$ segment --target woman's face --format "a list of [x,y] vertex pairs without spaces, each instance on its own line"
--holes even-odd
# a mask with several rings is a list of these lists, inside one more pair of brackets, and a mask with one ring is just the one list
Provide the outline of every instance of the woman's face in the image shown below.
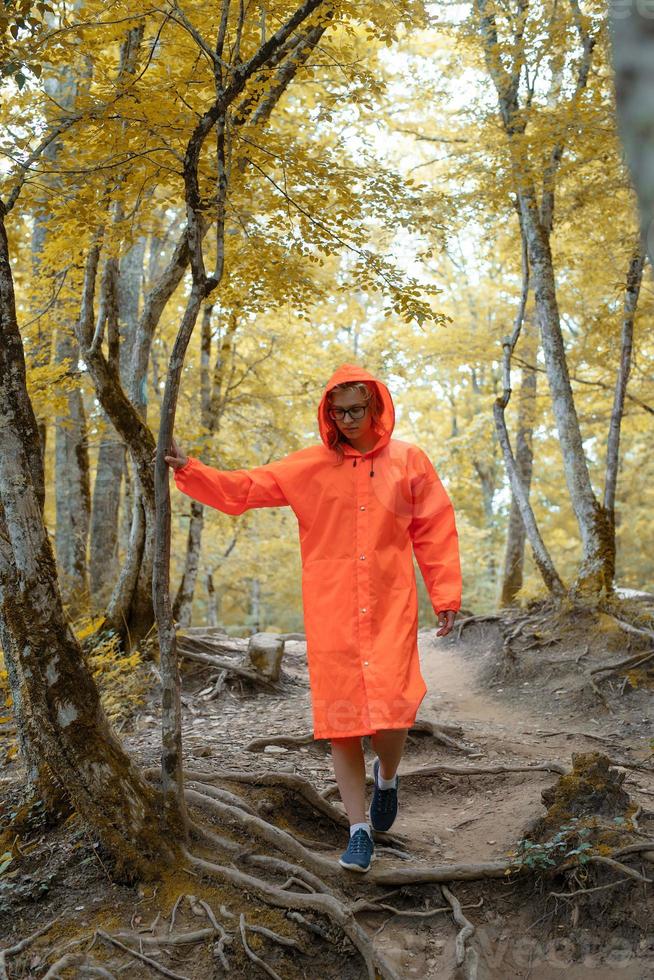
[[333,419],[334,423],[342,434],[348,439],[365,440],[366,436],[373,432],[372,419],[370,409],[370,402],[366,402],[364,397],[357,390],[343,390],[334,392],[331,403],[331,409],[353,409],[360,406],[366,408],[362,418],[358,419],[347,414],[341,419]]

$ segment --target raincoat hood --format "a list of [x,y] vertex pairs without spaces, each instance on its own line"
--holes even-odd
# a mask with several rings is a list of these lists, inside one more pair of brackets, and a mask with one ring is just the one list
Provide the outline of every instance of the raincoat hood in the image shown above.
[[[374,446],[365,456],[375,454],[385,447],[390,440],[395,425],[395,413],[393,401],[388,387],[381,381],[364,369],[356,365],[344,363],[332,375],[326,385],[318,409],[318,419],[320,435],[324,444],[329,448],[328,436],[331,430],[336,428],[334,422],[328,417],[328,394],[331,389],[342,383],[364,381],[376,387],[383,405],[383,410],[379,422],[383,430],[380,434]],[[358,453],[347,442],[343,442],[343,448],[346,455]]]

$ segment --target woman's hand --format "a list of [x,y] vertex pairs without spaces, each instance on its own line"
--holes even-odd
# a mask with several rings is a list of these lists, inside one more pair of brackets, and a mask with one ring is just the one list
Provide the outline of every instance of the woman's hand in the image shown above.
[[[188,458],[176,441],[173,436],[172,441],[172,447],[169,455],[164,455],[165,462],[175,470],[178,470],[188,462]],[[156,451],[152,457],[152,463],[156,463]]]
[[439,636],[444,636],[451,632],[453,627],[456,614],[456,612],[451,610],[447,610],[438,613],[437,616],[440,628],[435,635]]

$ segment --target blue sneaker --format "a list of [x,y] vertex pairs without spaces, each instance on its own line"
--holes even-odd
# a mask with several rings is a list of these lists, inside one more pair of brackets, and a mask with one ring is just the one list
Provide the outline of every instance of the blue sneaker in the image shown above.
[[373,764],[374,788],[373,795],[369,810],[370,823],[374,830],[387,831],[393,824],[397,815],[398,805],[399,776],[396,775],[395,788],[381,789],[378,785],[380,759],[376,758]]
[[339,864],[343,867],[347,869],[359,872],[367,872],[374,857],[374,843],[368,833],[361,828],[350,836],[348,847],[339,860]]

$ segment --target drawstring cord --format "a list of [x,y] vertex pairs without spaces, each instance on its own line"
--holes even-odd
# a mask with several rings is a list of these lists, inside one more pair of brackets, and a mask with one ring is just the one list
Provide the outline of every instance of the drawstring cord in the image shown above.
[[[369,476],[374,478],[374,457],[371,457],[371,468]],[[353,462],[353,467],[354,469],[357,465],[357,457],[354,457]]]

